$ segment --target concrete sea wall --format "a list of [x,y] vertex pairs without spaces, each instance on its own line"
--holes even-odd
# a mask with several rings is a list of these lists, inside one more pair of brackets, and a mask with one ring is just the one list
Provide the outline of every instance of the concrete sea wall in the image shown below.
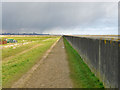
[[66,38],[69,43],[74,47],[72,48],[75,48],[83,59],[86,64],[88,65],[92,72],[96,73],[95,74],[103,83],[106,88],[116,88],[120,87],[119,81],[120,81],[119,77],[120,77],[119,71],[120,73],[119,67],[120,63],[118,55],[119,53],[119,45],[120,47],[119,41],[116,41],[95,39],[85,37],[69,36],[62,36]]

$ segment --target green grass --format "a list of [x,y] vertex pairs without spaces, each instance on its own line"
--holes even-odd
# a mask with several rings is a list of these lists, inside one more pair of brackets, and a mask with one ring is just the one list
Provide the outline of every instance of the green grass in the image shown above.
[[[13,39],[18,40],[18,42],[20,42],[23,43],[23,40],[24,40],[24,44],[25,42],[31,42],[32,43],[26,44],[26,45],[22,45],[20,47],[16,47],[16,49],[13,49],[13,47],[10,47],[10,48],[5,48],[2,50],[2,58],[3,60],[8,57],[12,56],[12,55],[15,55],[25,50],[30,48],[39,43],[42,43],[42,40],[48,39],[48,38],[55,38],[55,37],[12,37]],[[4,38],[11,38],[11,37],[4,37]],[[33,41],[35,41],[34,43]],[[9,45],[9,44],[6,44]],[[32,42],[31,41],[32,41]],[[5,46],[5,45],[4,46]]]
[[36,63],[39,61],[44,54],[57,39],[59,39],[59,37],[56,38],[54,38],[47,41],[42,42],[38,42],[42,44],[42,45],[33,49],[28,52],[21,55],[17,56],[16,57],[9,60],[5,62],[3,62],[2,67],[2,81],[3,87],[11,87],[12,83],[13,83],[17,80],[26,72]]
[[15,55],[25,50],[30,48],[36,44],[38,43],[31,43],[29,44],[19,46],[21,47],[16,47],[16,49],[13,49],[13,47],[2,49],[2,58],[4,61],[4,59],[13,55]]
[[70,70],[70,76],[73,82],[74,86],[74,88],[104,88],[103,83],[102,85],[102,81],[101,83],[98,78],[93,74],[89,68],[84,62],[78,53],[68,42],[64,37],[64,42],[66,50],[66,51],[68,58]]
[[[14,39],[18,41],[18,43],[25,42],[29,42],[34,41],[43,40],[49,38],[56,38],[56,36],[36,36],[38,37],[32,36],[28,36],[30,37],[2,37],[2,39],[5,38],[10,39]],[[23,42],[23,40],[24,40],[24,41]]]

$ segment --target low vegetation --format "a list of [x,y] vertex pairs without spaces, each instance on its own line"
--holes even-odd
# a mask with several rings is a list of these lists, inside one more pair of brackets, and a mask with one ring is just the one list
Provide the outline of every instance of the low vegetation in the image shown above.
[[3,52],[2,57],[3,61],[4,59],[17,54],[25,50],[30,48],[36,44],[38,43],[29,43],[31,44],[27,44],[23,46],[24,45],[22,45],[18,47],[16,46],[15,50],[14,47],[6,48],[5,48],[1,51]]
[[68,42],[64,37],[64,42],[66,50],[67,56],[68,54],[68,58],[70,69],[70,76],[73,81],[75,89],[76,88],[104,88],[103,83],[102,85],[102,81],[101,83],[98,78],[93,74],[89,68],[84,62],[78,53]]
[[[15,57],[10,59],[11,60],[4,61],[2,65],[2,81],[3,87],[10,87],[14,81],[15,82],[17,80],[26,72],[36,63],[39,61],[44,54],[50,47],[55,41],[59,39],[59,37],[54,37],[51,39],[49,39],[45,41],[42,40],[45,40],[45,36],[44,39],[40,39],[40,37],[36,40],[39,42],[32,44],[34,45],[37,44],[41,44],[41,45],[35,48],[30,50],[30,51],[25,53],[18,56],[16,54],[13,54],[15,53],[17,53],[21,52],[23,50],[30,48],[32,45],[28,46],[24,46],[24,48],[21,47],[21,51],[19,47],[18,49],[17,47],[16,51],[12,50],[14,49],[7,50],[10,51],[7,53],[7,52],[3,52],[3,54],[7,54],[10,52],[12,53],[9,56],[11,56],[16,55]],[[11,52],[13,51],[15,52],[14,53],[13,53]],[[49,38],[51,38],[50,36]]]
[[[4,59],[14,55],[14,56],[23,51],[27,49],[31,48],[36,45],[39,44],[44,40],[51,38],[56,38],[54,37],[13,37],[11,38],[16,40],[19,42],[16,44],[20,44],[19,45],[8,48],[4,48],[2,51],[2,58],[4,61]],[[29,42],[29,44],[22,45],[24,44],[22,43],[26,43]],[[10,39],[11,37],[3,37],[6,38]],[[8,45],[10,45],[10,43],[7,44]],[[5,45],[3,46],[6,46],[6,44]]]

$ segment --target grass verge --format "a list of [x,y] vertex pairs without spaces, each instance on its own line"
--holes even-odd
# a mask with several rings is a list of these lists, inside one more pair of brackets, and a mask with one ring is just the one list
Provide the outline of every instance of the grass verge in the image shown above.
[[68,58],[69,65],[70,69],[70,76],[73,82],[74,86],[74,88],[104,88],[103,83],[102,85],[102,81],[101,83],[98,78],[93,74],[89,68],[84,62],[78,53],[68,42],[64,37],[64,42],[66,50],[66,51]]

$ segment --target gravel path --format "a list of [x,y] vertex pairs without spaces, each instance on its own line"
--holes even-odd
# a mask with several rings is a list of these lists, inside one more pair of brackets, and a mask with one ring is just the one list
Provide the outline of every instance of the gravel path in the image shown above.
[[[24,83],[22,86],[20,86],[22,88],[72,88],[73,84],[72,86],[72,82],[69,76],[69,72],[68,61],[66,59],[66,55],[64,47],[63,39],[61,38],[57,43],[54,48],[53,48],[45,59],[41,61],[41,63],[34,71],[27,81],[24,82],[23,80],[21,83],[25,82]],[[18,88],[16,87],[20,87],[19,86],[15,87],[16,85],[15,86],[14,84],[14,88]]]

